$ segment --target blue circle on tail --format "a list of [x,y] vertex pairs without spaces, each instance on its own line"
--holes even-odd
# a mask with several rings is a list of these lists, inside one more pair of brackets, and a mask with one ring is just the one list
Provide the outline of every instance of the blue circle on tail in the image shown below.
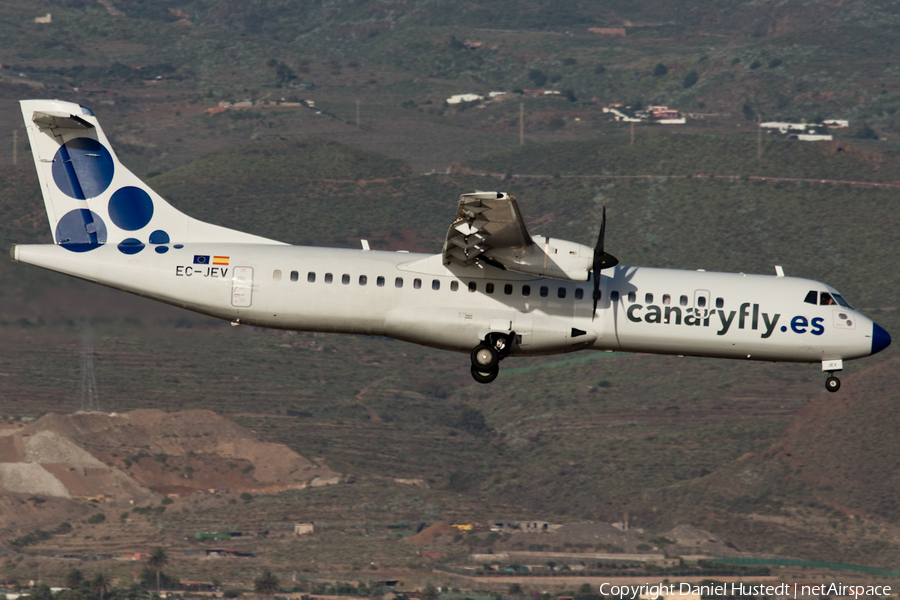
[[82,200],[98,196],[106,190],[112,181],[114,173],[114,163],[110,152],[99,142],[91,138],[75,138],[60,146],[54,157],[51,170],[53,179],[58,189],[69,197]]
[[99,247],[107,242],[107,227],[99,215],[87,209],[76,209],[67,213],[58,221],[55,232],[56,243],[68,250],[75,252],[85,252]]
[[133,238],[127,238],[118,244],[117,247],[120,252],[130,255],[136,254],[142,250],[146,246],[140,240]]
[[160,230],[156,230],[151,233],[149,239],[150,244],[165,244],[170,243],[170,238],[166,231]]
[[109,215],[114,224],[127,231],[135,231],[146,226],[152,218],[154,210],[153,202],[147,192],[137,187],[128,186],[120,189],[113,193],[108,206]]

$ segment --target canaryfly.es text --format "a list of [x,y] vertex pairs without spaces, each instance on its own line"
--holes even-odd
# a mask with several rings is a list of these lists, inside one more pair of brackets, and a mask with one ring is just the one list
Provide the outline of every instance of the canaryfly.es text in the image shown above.
[[[760,304],[742,303],[737,311],[692,308],[682,309],[676,306],[641,305],[636,303],[629,306],[626,311],[627,320],[635,323],[666,324],[709,327],[711,324],[717,328],[716,334],[720,336],[726,335],[729,331],[749,329],[760,332],[760,337],[766,339],[772,335],[782,315],[778,313],[771,315],[765,312],[760,312]],[[790,319],[790,330],[797,334],[810,333],[817,336],[824,334],[824,319],[820,317],[810,319],[804,316],[796,316]],[[784,332],[788,331],[788,325],[783,325],[780,330]]]

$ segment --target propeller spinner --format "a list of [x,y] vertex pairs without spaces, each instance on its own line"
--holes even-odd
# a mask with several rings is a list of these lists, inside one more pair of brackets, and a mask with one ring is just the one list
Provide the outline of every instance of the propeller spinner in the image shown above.
[[594,250],[592,269],[593,289],[593,307],[592,320],[595,318],[596,310],[600,295],[600,274],[601,270],[612,267],[618,264],[618,259],[604,251],[604,241],[606,218],[606,204],[604,201],[602,213],[600,230],[597,243]]

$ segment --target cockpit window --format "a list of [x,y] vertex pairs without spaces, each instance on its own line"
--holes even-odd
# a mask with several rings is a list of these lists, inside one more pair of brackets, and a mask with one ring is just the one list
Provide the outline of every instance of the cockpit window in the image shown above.
[[826,306],[831,305],[837,304],[830,294],[826,292],[821,292],[820,297],[820,305]]
[[832,294],[832,295],[835,301],[841,306],[849,309],[853,309],[852,308],[839,294],[836,293]]
[[95,116],[91,109],[88,108],[84,106],[80,106],[81,109],[84,115],[89,116]]
[[814,290],[808,292],[804,301],[806,303],[816,305],[817,303],[818,293]]

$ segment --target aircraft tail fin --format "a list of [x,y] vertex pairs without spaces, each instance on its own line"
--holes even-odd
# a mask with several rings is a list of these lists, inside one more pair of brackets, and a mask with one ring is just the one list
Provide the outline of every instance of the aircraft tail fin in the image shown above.
[[24,100],[20,103],[40,183],[51,230],[55,243],[75,252],[85,252],[106,244],[115,244],[123,254],[135,254],[150,246],[156,246],[158,251],[168,243],[199,243],[218,242],[241,243],[280,243],[274,241],[196,220],[178,211],[120,163],[92,110],[74,103],[54,100]]

